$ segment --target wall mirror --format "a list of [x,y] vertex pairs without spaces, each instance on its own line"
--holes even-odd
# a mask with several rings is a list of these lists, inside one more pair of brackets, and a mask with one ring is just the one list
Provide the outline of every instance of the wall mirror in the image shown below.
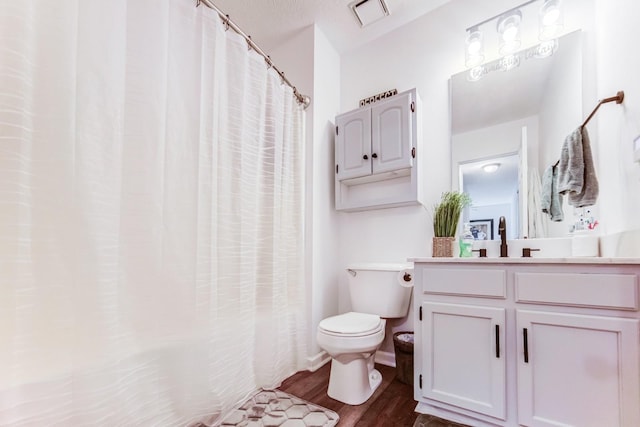
[[[463,212],[463,222],[490,220],[496,225],[500,216],[507,218],[507,238],[560,237],[568,233],[571,214],[565,200],[565,222],[550,222],[542,212],[534,193],[540,193],[538,184],[546,168],[558,161],[564,138],[582,122],[582,55],[581,32],[576,31],[560,37],[556,52],[548,58],[537,58],[531,49],[522,51],[519,67],[506,71],[499,70],[498,60],[485,65],[486,71],[479,80],[473,82],[467,70],[452,76],[450,80],[452,187],[469,193],[473,204]],[[494,170],[485,171],[484,167],[491,164]],[[492,238],[500,239],[495,232]]]

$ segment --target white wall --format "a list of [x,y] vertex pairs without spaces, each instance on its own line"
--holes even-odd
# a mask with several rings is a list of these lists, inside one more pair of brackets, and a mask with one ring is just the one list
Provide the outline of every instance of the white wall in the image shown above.
[[[600,190],[599,208],[602,231],[608,234],[640,229],[640,164],[633,161],[632,140],[640,134],[640,58],[637,43],[637,29],[640,18],[640,3],[636,0],[596,0],[596,19],[597,42],[595,47],[597,76],[597,98],[613,97],[618,90],[624,90],[625,97],[623,105],[608,104],[601,107],[588,126],[593,146],[597,147]],[[636,256],[640,256],[640,242],[636,242]]]
[[339,228],[338,217],[333,205],[333,117],[339,112],[340,60],[338,53],[328,41],[324,33],[316,26],[310,26],[276,50],[271,55],[278,67],[287,73],[287,78],[295,84],[301,93],[311,96],[312,102],[306,112],[306,132],[307,136],[306,157],[306,204],[305,227],[306,273],[305,280],[308,285],[309,327],[308,351],[310,367],[316,366],[319,361],[313,358],[321,351],[316,342],[316,329],[319,322],[324,318],[338,313],[338,235],[335,231]]

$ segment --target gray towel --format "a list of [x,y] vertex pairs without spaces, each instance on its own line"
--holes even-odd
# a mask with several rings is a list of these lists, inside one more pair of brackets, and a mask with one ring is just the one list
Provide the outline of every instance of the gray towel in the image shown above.
[[542,209],[542,212],[549,214],[551,221],[557,222],[562,221],[564,217],[562,207],[562,197],[558,191],[557,181],[558,183],[558,168],[551,164],[545,171],[543,175],[540,205]]
[[599,186],[595,171],[588,133],[586,127],[580,126],[565,139],[562,149],[558,170],[558,190],[560,194],[567,194],[570,206],[579,207],[591,206],[595,204],[599,193]]

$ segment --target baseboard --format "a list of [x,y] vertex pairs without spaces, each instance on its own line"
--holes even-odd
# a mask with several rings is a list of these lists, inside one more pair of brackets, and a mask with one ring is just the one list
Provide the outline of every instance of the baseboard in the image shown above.
[[331,360],[330,356],[324,351],[322,351],[317,354],[311,357],[307,357],[307,369],[312,372],[314,372],[323,366]]
[[375,355],[375,359],[374,357],[375,362],[384,365],[396,368],[395,354],[394,352],[390,352],[382,351],[378,350]]

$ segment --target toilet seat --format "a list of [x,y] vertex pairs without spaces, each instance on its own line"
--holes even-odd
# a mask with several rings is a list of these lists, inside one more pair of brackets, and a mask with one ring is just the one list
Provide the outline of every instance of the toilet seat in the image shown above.
[[328,335],[344,337],[360,337],[375,334],[384,328],[384,323],[379,316],[372,314],[353,312],[330,317],[323,320],[319,323],[319,330],[323,333]]

